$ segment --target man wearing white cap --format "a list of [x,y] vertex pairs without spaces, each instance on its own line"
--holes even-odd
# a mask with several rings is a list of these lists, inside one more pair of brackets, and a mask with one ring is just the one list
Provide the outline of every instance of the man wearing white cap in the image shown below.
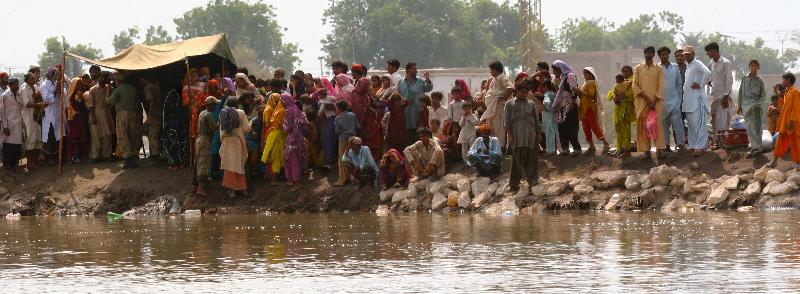
[[684,97],[683,99],[682,110],[686,114],[688,134],[688,150],[693,152],[696,157],[707,147],[708,141],[707,121],[710,108],[706,98],[706,94],[702,86],[709,82],[710,70],[701,62],[695,58],[695,49],[691,46],[686,46],[683,51],[687,65],[685,75],[685,79],[683,87]]

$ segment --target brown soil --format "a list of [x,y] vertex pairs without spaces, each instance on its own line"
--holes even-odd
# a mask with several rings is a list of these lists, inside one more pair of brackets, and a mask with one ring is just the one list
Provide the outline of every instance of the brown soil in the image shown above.
[[[58,176],[53,168],[40,168],[26,175],[5,173],[0,176],[0,215],[12,210],[28,215],[90,215],[124,211],[133,207],[142,205],[161,195],[173,195],[183,204],[181,209],[199,209],[207,213],[255,213],[267,211],[284,212],[375,211],[379,204],[378,189],[368,188],[357,190],[354,186],[332,187],[336,174],[315,171],[300,191],[290,192],[286,186],[273,187],[265,180],[252,181],[250,195],[231,199],[219,185],[212,185],[206,197],[195,196],[191,190],[191,175],[188,169],[174,171],[161,167],[154,167],[143,163],[139,168],[128,171],[121,170],[116,162],[88,165],[65,165],[63,175]],[[549,179],[564,179],[587,175],[593,171],[625,169],[646,171],[660,164],[665,164],[691,170],[694,175],[715,178],[725,175],[751,173],[768,162],[773,155],[759,156],[754,159],[745,159],[741,153],[717,151],[695,158],[688,154],[671,154],[667,159],[657,163],[653,160],[644,161],[634,157],[619,160],[606,156],[546,157],[540,158],[540,176]],[[608,198],[611,191],[604,191],[587,196],[578,197],[570,194],[544,199],[529,198],[519,203],[520,207],[532,206],[539,209],[593,209]],[[389,209],[404,210],[430,210],[430,196],[420,196],[414,204],[397,204]],[[466,177],[474,177],[474,172],[458,164],[453,170],[461,173]],[[671,199],[650,199],[641,196],[639,201],[662,202]],[[785,170],[792,168],[791,163],[781,162],[778,169]],[[496,195],[489,203],[500,201]]]

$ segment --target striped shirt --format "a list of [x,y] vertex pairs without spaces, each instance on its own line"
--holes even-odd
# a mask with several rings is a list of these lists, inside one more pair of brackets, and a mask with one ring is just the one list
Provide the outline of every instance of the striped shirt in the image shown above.
[[508,101],[505,105],[505,128],[513,137],[513,143],[515,148],[520,147],[537,147],[536,136],[539,132],[540,127],[538,117],[535,108],[535,103],[525,98],[516,98]]

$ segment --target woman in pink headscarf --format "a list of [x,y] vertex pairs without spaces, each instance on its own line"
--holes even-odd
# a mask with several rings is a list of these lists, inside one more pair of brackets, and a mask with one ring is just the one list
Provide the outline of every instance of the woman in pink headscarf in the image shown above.
[[459,88],[461,91],[461,97],[463,101],[469,101],[473,98],[472,97],[469,87],[466,82],[462,79],[457,79],[455,82],[455,86]]
[[352,105],[352,99],[354,87],[350,82],[350,78],[345,74],[340,74],[335,77],[336,84],[336,97],[341,100],[344,100],[348,102],[348,104]]
[[304,130],[307,128],[308,122],[305,116],[297,106],[291,94],[283,93],[280,97],[281,101],[285,108],[285,120],[283,129],[287,134],[283,152],[284,158],[284,170],[288,185],[292,186],[291,191],[295,191],[300,188],[300,183],[302,179],[303,170],[302,169],[308,159],[304,137]]

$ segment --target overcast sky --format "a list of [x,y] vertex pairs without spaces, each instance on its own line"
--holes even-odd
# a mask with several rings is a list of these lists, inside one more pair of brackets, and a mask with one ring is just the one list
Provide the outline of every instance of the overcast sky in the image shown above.
[[[144,28],[150,25],[164,25],[171,33],[175,33],[175,26],[172,20],[191,8],[205,5],[208,0],[145,0],[129,1],[107,0],[57,1],[32,0],[7,1],[0,5],[0,32],[4,37],[0,47],[0,67],[5,71],[9,67],[16,67],[11,71],[25,71],[28,66],[37,62],[37,56],[44,50],[43,42],[49,36],[63,36],[71,43],[89,43],[101,49],[106,57],[113,56],[112,38],[115,34],[134,25]],[[755,1],[735,0],[719,1],[653,0],[595,1],[575,0],[570,2],[550,0],[543,0],[542,11],[544,24],[551,32],[569,17],[605,17],[618,24],[642,13],[653,13],[664,10],[674,11],[684,17],[686,32],[711,32],[718,31],[750,42],[759,35],[766,40],[769,47],[780,48],[780,38],[784,38],[788,30],[800,29],[800,25],[797,21],[797,13],[800,9],[800,1],[786,0],[765,0]],[[298,43],[303,51],[300,55],[302,69],[314,72],[319,70],[318,57],[322,55],[320,41],[330,29],[321,25],[322,14],[328,4],[329,0],[266,0],[275,7],[279,24],[287,28],[283,41]],[[785,48],[800,46],[787,40]]]

